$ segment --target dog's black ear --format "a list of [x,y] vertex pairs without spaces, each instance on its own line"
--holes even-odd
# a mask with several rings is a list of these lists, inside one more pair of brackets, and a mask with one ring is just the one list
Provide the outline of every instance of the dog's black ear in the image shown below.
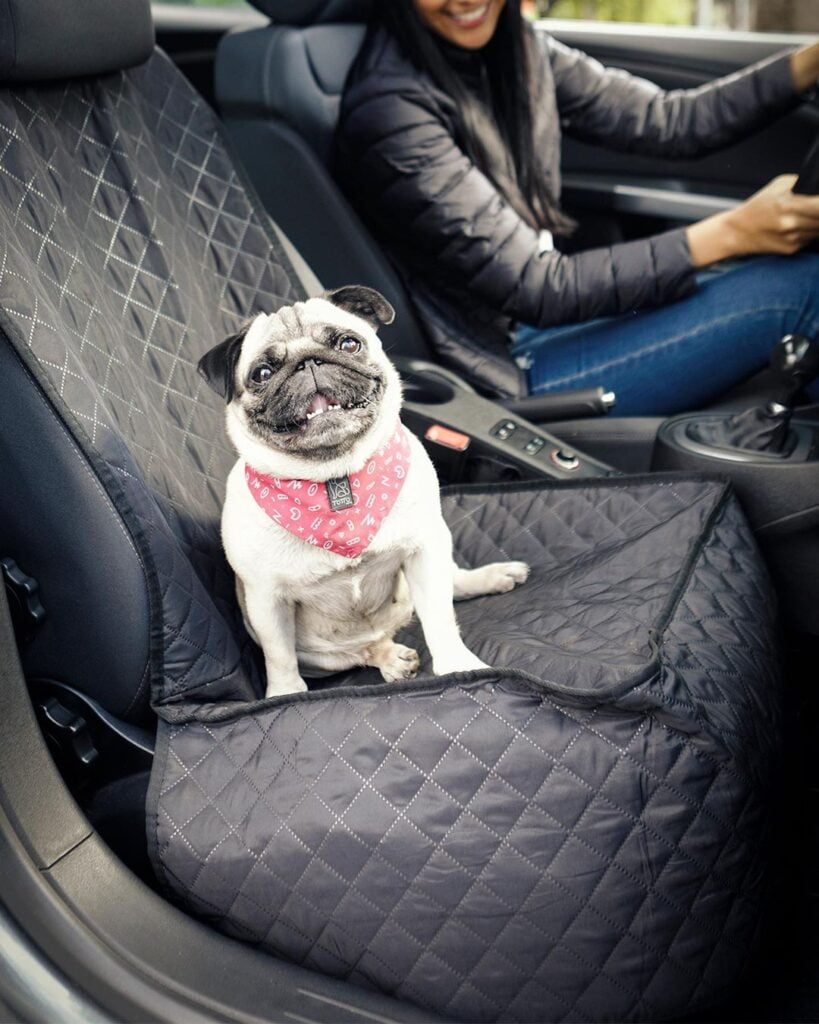
[[320,297],[364,319],[376,330],[381,326],[392,323],[395,318],[395,312],[392,306],[383,295],[374,289],[364,286],[352,285],[342,287],[325,293]]
[[237,333],[231,335],[222,342],[204,354],[197,364],[198,371],[212,389],[229,403],[233,399],[235,391],[235,372],[241,349],[249,327],[249,323],[243,325]]

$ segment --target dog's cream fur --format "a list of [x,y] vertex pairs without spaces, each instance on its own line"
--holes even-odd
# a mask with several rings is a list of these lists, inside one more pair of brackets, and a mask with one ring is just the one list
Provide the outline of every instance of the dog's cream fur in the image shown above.
[[[325,480],[356,472],[391,437],[401,405],[401,383],[371,324],[322,297],[292,306],[300,328],[329,324],[365,339],[368,357],[383,371],[386,383],[375,420],[344,454],[327,461],[304,458],[266,446],[250,429],[240,394],[229,401],[226,428],[240,456],[229,477],[222,521],[222,536],[227,557],[237,576],[237,591],[248,630],[264,651],[268,697],[306,690],[303,674],[322,674],[364,665],[377,666],[386,681],[412,678],[418,670],[418,653],[393,641],[394,634],[417,612],[436,674],[483,668],[484,664],[463,644],[457,626],[452,599],[508,591],[527,578],[528,566],[518,562],[491,564],[475,570],[462,570],[453,565],[451,536],[441,513],[438,482],[431,462],[421,443],[410,434],[411,465],[399,497],[364,554],[352,560],[303,542],[273,522],[250,496],[244,473],[245,462],[261,473],[286,478]],[[245,336],[234,376],[239,391],[259,353],[270,349],[271,338],[281,337],[282,312],[256,318]],[[288,359],[316,349],[313,340],[294,338],[291,319],[285,347]]]

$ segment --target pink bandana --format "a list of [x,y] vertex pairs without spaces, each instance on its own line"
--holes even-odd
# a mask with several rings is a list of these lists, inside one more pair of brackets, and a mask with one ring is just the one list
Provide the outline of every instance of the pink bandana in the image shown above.
[[371,543],[401,492],[410,465],[410,448],[405,428],[399,423],[390,441],[370,458],[361,470],[349,476],[321,482],[273,477],[259,473],[246,464],[245,476],[251,495],[262,510],[284,529],[308,543],[349,558],[360,556]]

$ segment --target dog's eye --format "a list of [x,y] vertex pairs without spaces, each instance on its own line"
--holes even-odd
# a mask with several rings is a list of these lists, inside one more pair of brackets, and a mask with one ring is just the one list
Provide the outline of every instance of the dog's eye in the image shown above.
[[361,342],[356,338],[349,336],[343,336],[338,340],[337,345],[338,349],[343,352],[349,354],[355,354],[361,350]]
[[267,364],[260,364],[259,366],[255,367],[251,374],[251,379],[253,383],[261,385],[261,384],[265,384],[273,377],[273,369]]

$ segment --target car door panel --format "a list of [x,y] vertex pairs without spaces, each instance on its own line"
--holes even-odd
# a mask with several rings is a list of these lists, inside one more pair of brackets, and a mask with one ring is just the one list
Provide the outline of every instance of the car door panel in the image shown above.
[[[729,206],[780,173],[796,172],[813,138],[819,133],[819,104],[806,101],[790,114],[738,144],[696,160],[668,160],[617,152],[569,138],[564,139],[563,162],[567,202],[571,205],[682,221],[693,220]],[[666,89],[692,88],[782,50],[790,43],[789,37],[730,33],[673,32],[662,28],[547,21],[540,25],[566,44],[576,46],[606,64],[652,80]]]

